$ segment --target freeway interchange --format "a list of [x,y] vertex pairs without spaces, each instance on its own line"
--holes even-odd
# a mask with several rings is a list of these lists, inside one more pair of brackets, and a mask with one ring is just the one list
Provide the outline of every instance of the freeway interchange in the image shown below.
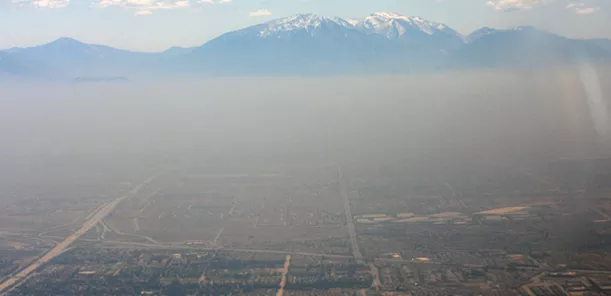
[[30,265],[11,275],[0,284],[0,292],[2,296],[6,295],[17,286],[31,277],[36,270],[53,259],[61,254],[69,248],[72,243],[73,243],[97,224],[101,222],[105,218],[124,200],[132,197],[139,193],[142,188],[152,182],[159,175],[156,175],[151,177],[131,190],[127,195],[117,198],[111,202],[99,208],[85,221],[81,227],[62,241],[49,251],[37,259],[33,261]]

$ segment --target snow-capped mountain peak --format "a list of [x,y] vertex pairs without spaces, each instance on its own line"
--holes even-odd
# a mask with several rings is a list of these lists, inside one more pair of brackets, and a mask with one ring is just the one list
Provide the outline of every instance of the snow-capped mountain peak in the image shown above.
[[409,17],[397,13],[387,12],[376,12],[362,19],[345,19],[334,17],[332,18],[318,15],[313,13],[307,14],[299,14],[284,18],[273,20],[257,26],[257,35],[265,38],[274,36],[276,37],[285,36],[291,32],[300,31],[305,31],[315,36],[317,30],[322,27],[344,29],[358,30],[364,33],[380,35],[388,39],[394,39],[403,37],[410,34],[414,34],[427,35],[431,36],[440,33],[447,35],[454,35],[462,39],[462,36],[444,24],[433,22],[420,17]]
[[311,32],[319,28],[324,25],[331,25],[349,28],[354,26],[347,21],[340,18],[331,18],[322,16],[312,13],[308,14],[300,14],[267,22],[262,25],[262,30],[259,32],[259,36],[263,37],[267,37],[280,34],[284,32],[289,32],[299,30],[303,30]]
[[390,12],[378,12],[370,15],[358,23],[354,25],[363,30],[370,30],[377,34],[385,36],[387,38],[392,39],[401,37],[409,32],[419,31],[429,35],[432,35],[438,32],[447,32],[451,31],[455,33],[453,30],[449,29],[446,25],[426,20],[420,17],[410,17]]

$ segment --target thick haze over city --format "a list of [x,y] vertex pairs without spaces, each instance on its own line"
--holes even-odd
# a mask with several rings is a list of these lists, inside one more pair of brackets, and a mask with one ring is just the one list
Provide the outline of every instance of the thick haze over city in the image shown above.
[[121,295],[397,296],[599,296],[611,295],[611,2],[605,0],[115,0],[0,0],[0,296]]

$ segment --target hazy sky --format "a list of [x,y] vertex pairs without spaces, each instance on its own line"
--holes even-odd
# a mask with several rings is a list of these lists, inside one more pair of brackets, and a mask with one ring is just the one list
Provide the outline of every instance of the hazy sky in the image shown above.
[[531,25],[567,36],[583,38],[598,37],[611,38],[611,0],[605,0],[0,0],[0,48],[35,45],[51,41],[59,37],[72,37],[86,42],[103,44],[126,49],[148,51],[159,51],[174,45],[181,46],[194,46],[199,45],[225,32],[272,19],[299,13],[313,12],[321,15],[351,18],[360,18],[377,11],[390,11],[412,16],[419,16],[447,24],[465,35],[482,26],[504,28],[521,25]]

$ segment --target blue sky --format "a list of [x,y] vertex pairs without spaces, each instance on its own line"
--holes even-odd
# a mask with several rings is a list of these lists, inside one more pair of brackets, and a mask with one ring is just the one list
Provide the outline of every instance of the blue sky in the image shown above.
[[505,28],[521,25],[531,25],[563,35],[580,38],[611,37],[611,0],[0,0],[0,48],[9,48],[15,46],[29,46],[48,42],[61,37],[71,37],[90,43],[103,44],[125,49],[144,51],[160,51],[174,45],[181,46],[197,46],[225,32],[272,19],[299,13],[313,12],[322,15],[349,18],[360,18],[374,12],[389,11],[411,16],[418,16],[446,24],[465,35],[482,26]]

